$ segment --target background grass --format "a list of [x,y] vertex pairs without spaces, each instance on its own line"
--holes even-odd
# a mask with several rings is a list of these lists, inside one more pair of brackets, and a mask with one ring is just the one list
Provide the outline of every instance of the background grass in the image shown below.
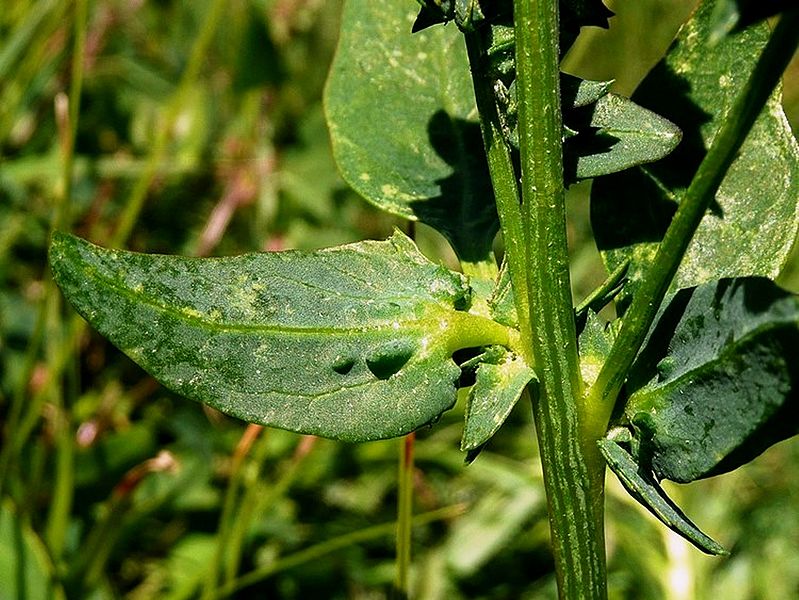
[[[372,209],[341,182],[331,158],[320,98],[336,39],[341,0],[107,1],[9,0],[0,12],[0,561],[0,598],[144,598],[241,597],[373,599],[387,597],[393,576],[399,440],[352,445],[251,427],[170,394],[87,327],[63,305],[46,269],[47,238],[55,222],[95,242],[150,252],[217,255],[292,247],[309,248],[388,235],[399,222]],[[552,598],[555,592],[543,494],[529,407],[522,403],[486,451],[468,468],[459,450],[463,403],[417,437],[411,589],[417,598]],[[789,440],[733,474],[669,490],[701,525],[734,551],[730,559],[707,558],[660,526],[627,498],[611,475],[608,486],[610,589],[613,598],[680,598],[783,599],[799,595],[799,444]],[[616,79],[618,90],[628,94],[662,53],[694,2],[683,0],[640,0],[611,4],[617,15],[610,31],[587,30],[566,60],[565,69],[578,75]],[[571,230],[576,294],[581,297],[603,276],[587,221],[587,185],[570,191]],[[418,227],[421,248],[435,259],[452,262],[452,254],[435,232]],[[796,124],[799,116],[799,65],[786,76],[786,108]]]

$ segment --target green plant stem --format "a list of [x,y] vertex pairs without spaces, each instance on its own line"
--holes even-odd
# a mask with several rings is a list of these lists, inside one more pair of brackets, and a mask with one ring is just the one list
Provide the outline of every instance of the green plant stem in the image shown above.
[[22,373],[18,382],[14,388],[7,420],[3,427],[4,444],[0,448],[0,499],[5,494],[8,475],[15,457],[27,440],[27,434],[21,431],[20,424],[23,419],[23,412],[24,408],[32,409],[26,401],[28,384],[36,365],[39,351],[45,335],[48,310],[48,304],[44,298],[40,303],[37,313],[33,331],[27,346],[23,362]]
[[401,439],[399,449],[400,456],[398,474],[398,511],[396,537],[396,572],[394,586],[395,595],[401,598],[409,598],[408,579],[408,574],[411,561],[411,543],[413,508],[413,482],[415,434],[412,433]]
[[793,9],[782,16],[746,84],[724,121],[684,195],[659,247],[656,255],[624,318],[622,328],[600,373],[586,400],[592,412],[592,428],[596,437],[603,435],[619,393],[634,359],[646,336],[684,256],[690,242],[741,146],[778,82],[799,44],[799,9]]
[[[55,468],[51,489],[51,500],[48,511],[44,538],[47,544],[49,552],[56,561],[60,558],[63,548],[73,499],[74,469],[74,456],[70,420],[65,400],[67,386],[59,378],[51,388],[47,397],[52,408],[51,420],[54,438]],[[49,294],[49,307],[46,358],[48,365],[57,363],[59,350],[66,343],[61,316],[63,307],[61,299],[53,288]],[[54,287],[53,281],[49,281],[49,286]]]
[[73,565],[73,570],[67,583],[76,590],[92,590],[101,578],[107,562],[113,551],[120,535],[124,521],[131,509],[131,500],[127,498],[119,501],[111,500],[108,506],[104,507],[107,512],[102,515],[83,543],[81,555]]
[[255,425],[249,425],[242,437],[255,434],[247,444],[247,449],[240,452],[238,446],[233,455],[231,473],[225,493],[213,560],[209,566],[208,573],[203,592],[203,598],[214,598],[220,575],[227,581],[231,563],[238,564],[238,560],[231,555],[239,556],[241,551],[231,548],[230,540],[237,520],[246,522],[249,527],[249,521],[241,514],[242,500],[246,486],[245,477],[249,467],[254,467],[259,474],[268,446],[262,428],[255,429]]
[[[269,447],[267,436],[262,435],[255,442],[245,465],[242,458],[232,475],[225,501],[224,512],[221,518],[217,550],[203,592],[203,598],[219,598],[219,590],[231,585],[238,571],[247,536],[255,519],[271,504],[281,497],[285,495],[299,473],[306,458],[312,449],[316,439],[311,436],[302,436],[294,455],[276,481],[267,483],[262,480],[264,465]],[[217,586],[220,571],[224,577],[221,587]]]
[[64,16],[72,3],[55,0],[43,0],[36,3],[34,10],[26,10],[24,16],[14,23],[0,46],[0,78],[4,83],[3,105],[0,114],[0,139],[6,140],[16,121],[16,117],[28,98],[28,93],[8,93],[15,87],[26,91],[37,85],[43,70],[50,71],[54,76],[57,62],[48,64],[52,57],[53,45],[45,43],[54,41],[56,31],[63,26]]
[[253,449],[250,464],[238,471],[235,485],[241,488],[241,496],[235,512],[228,516],[228,529],[224,545],[220,544],[219,550],[223,556],[222,573],[224,583],[233,580],[238,572],[247,536],[251,529],[253,522],[266,506],[285,493],[294,479],[296,468],[294,460],[277,481],[267,487],[261,479],[269,448],[268,437],[262,432]]
[[478,31],[465,33],[465,38],[482,132],[490,174],[505,244],[505,256],[511,276],[516,307],[520,325],[520,350],[528,364],[533,364],[531,330],[529,318],[528,283],[528,261],[517,180],[509,148],[503,137],[499,116],[493,92],[494,83],[487,69],[483,44]]
[[[377,525],[330,539],[280,559],[255,570],[220,588],[217,598],[225,598],[238,591],[262,581],[277,573],[317,559],[341,549],[363,542],[388,536],[395,533],[397,526],[396,521]],[[437,521],[454,518],[464,513],[466,508],[463,504],[457,504],[420,514],[413,518],[412,524],[418,526]]]
[[[60,136],[62,157],[61,161],[62,171],[62,188],[57,201],[53,218],[51,222],[51,231],[59,230],[68,228],[70,221],[70,206],[72,191],[75,143],[84,75],[84,59],[86,42],[88,11],[87,0],[77,0],[75,4],[75,36],[71,64],[71,80],[69,94],[66,98],[61,93],[56,99],[56,118],[61,121]],[[65,107],[58,106],[63,102]]]
[[581,380],[576,342],[576,332],[570,286],[562,154],[562,123],[559,82],[559,20],[557,0],[514,0],[514,15],[521,170],[522,216],[530,262],[528,288],[534,359],[540,384],[538,391],[531,394],[549,507],[550,523],[560,598],[573,599],[605,598],[607,594],[603,526],[604,463],[595,444],[585,434]]
[[[0,497],[4,494],[9,473],[16,459],[40,417],[43,404],[49,398],[60,398],[60,376],[69,363],[68,355],[76,338],[72,333],[72,327],[66,325],[67,334],[62,336],[57,333],[53,315],[59,314],[60,296],[52,279],[45,276],[45,291],[41,299],[33,332],[26,351],[21,377],[14,391],[5,429],[6,441],[0,452]],[[59,160],[61,187],[56,197],[50,224],[50,231],[68,227],[74,160],[74,148],[83,79],[83,58],[85,46],[87,19],[87,2],[82,0],[75,5],[75,38],[72,55],[71,82],[66,111],[58,112],[63,106],[56,105],[57,116],[63,118],[60,134],[60,155]],[[11,68],[20,56],[35,57],[35,49],[45,46],[33,44],[30,40],[34,32],[46,37],[51,30],[58,27],[67,3],[46,2],[29,13],[22,27],[14,33],[11,43],[5,45],[0,57],[0,74]],[[59,548],[66,525],[64,521],[71,505],[67,490],[71,488],[71,441],[66,430],[62,430],[60,413],[57,443],[68,455],[59,450],[54,498],[48,519],[48,539]],[[45,336],[48,340],[47,351],[48,368],[46,381],[30,401],[27,400],[28,388]],[[54,335],[61,339],[57,344]]]
[[[53,339],[48,339],[48,361],[47,380],[32,400],[27,401],[28,387],[36,365],[44,338],[52,332],[53,302],[61,302],[52,278],[45,277],[45,292],[39,302],[34,329],[27,347],[21,375],[12,397],[12,402],[4,428],[6,442],[0,451],[0,498],[5,492],[8,475],[41,414],[41,408],[48,397],[52,397],[53,391],[68,360],[63,360],[65,344],[70,345],[75,336],[69,335],[58,346]],[[61,132],[61,155],[57,157],[61,183],[60,193],[56,197],[50,224],[51,231],[63,227],[68,223],[69,205],[71,194],[72,168],[74,161],[74,146],[83,76],[83,57],[85,45],[87,5],[83,0],[75,8],[75,40],[73,49],[72,72],[66,127]],[[60,24],[68,4],[49,1],[36,6],[37,10],[29,11],[22,25],[15,30],[13,35],[0,53],[0,74],[4,74],[12,68],[28,73],[32,70],[16,63],[21,56],[38,64],[43,60],[36,54],[47,45],[31,42],[35,34],[48,38]],[[6,106],[6,114],[16,114],[14,107]],[[0,123],[0,129],[4,132],[11,124]],[[67,468],[67,461],[59,461],[60,468]]]

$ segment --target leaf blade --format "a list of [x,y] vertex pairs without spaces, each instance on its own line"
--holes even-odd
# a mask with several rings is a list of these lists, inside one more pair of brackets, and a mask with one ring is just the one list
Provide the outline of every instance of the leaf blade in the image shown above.
[[[650,73],[632,97],[638,103],[666,117],[681,128],[685,137],[676,151],[660,162],[595,180],[592,192],[591,217],[598,246],[610,270],[626,259],[631,260],[630,283],[623,293],[621,309],[625,308],[650,263],[680,200],[728,112],[746,83],[758,57],[770,35],[765,23],[714,45],[711,39],[712,2],[704,2],[682,29],[667,56]],[[714,204],[698,228],[672,286],[672,290],[692,287],[721,278],[748,276],[776,277],[786,262],[799,230],[799,212],[793,183],[799,176],[799,148],[782,110],[780,94],[777,90],[756,122],[717,193]]]
[[654,515],[665,525],[704,552],[711,555],[725,555],[730,554],[726,549],[699,529],[671,500],[653,478],[635,462],[632,456],[615,441],[607,438],[601,438],[597,443],[602,454],[611,469],[631,496]]
[[93,326],[161,382],[175,392],[251,422],[350,441],[361,441],[401,435],[431,422],[454,403],[460,370],[450,357],[459,344],[481,344],[489,320],[467,313],[471,290],[465,278],[427,261],[408,238],[398,233],[386,242],[367,242],[313,252],[288,251],[212,259],[144,255],[100,248],[73,236],[57,233],[52,240],[50,257],[55,279],[70,302]]
[[481,447],[489,441],[505,421],[527,386],[535,377],[534,371],[526,365],[522,358],[501,349],[496,355],[478,365],[476,376],[476,381],[470,392],[465,417],[465,422],[461,445],[461,451],[471,452]]
[[656,476],[680,482],[687,482],[729,471],[751,460],[770,446],[799,432],[799,365],[795,358],[799,349],[799,301],[765,278],[722,281],[679,292],[661,313],[632,370],[628,385],[630,397],[624,413],[636,432],[641,456],[646,456]]
[[[349,0],[345,6],[340,42],[325,92],[325,105],[334,154],[344,179],[364,198],[387,212],[432,226],[448,238],[459,257],[466,262],[480,262],[488,257],[499,226],[475,105],[467,58],[460,32],[453,28],[435,27],[409,35],[415,17],[412,3],[375,3],[364,0]],[[375,101],[375,92],[379,93],[380,101]]]
[[567,139],[564,148],[566,167],[574,172],[568,180],[588,179],[621,171],[640,165],[657,161],[671,153],[679,145],[682,135],[680,129],[668,120],[624,97],[614,94],[608,94],[603,96],[587,109],[587,122],[585,126],[575,125],[578,135]]

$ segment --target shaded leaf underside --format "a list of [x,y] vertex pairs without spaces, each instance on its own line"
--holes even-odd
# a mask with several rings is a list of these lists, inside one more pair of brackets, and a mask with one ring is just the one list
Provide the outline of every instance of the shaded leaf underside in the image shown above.
[[633,368],[628,385],[630,397],[626,410],[627,419],[636,429],[641,445],[640,453],[657,477],[684,482],[729,471],[751,460],[771,445],[799,433],[799,301],[766,278],[746,278],[718,282],[679,292],[661,313]]

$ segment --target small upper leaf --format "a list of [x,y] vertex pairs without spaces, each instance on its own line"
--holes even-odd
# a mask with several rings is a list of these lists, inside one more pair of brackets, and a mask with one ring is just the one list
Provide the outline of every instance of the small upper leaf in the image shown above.
[[487,22],[493,23],[500,19],[507,20],[512,13],[512,0],[491,0],[487,2],[483,0],[417,0],[422,7],[413,26],[413,32],[417,32],[436,24],[454,21],[461,30],[468,32]]
[[448,238],[461,260],[478,263],[489,256],[499,225],[476,109],[465,46],[458,29],[436,27],[411,35],[409,30],[414,20],[413,4],[408,1],[374,2],[367,0],[348,0],[345,6],[339,45],[326,88],[325,102],[334,155],[345,180],[368,201],[393,214],[430,225]]
[[[690,21],[683,26],[667,56],[655,67],[632,97],[636,102],[668,118],[683,130],[683,141],[673,154],[656,163],[595,180],[592,190],[591,217],[597,244],[610,270],[630,259],[629,282],[622,293],[622,310],[629,301],[653,257],[677,207],[681,194],[685,191],[730,108],[744,86],[769,36],[768,25],[754,26],[715,45],[710,42],[712,2],[703,2]],[[715,204],[701,222],[673,283],[672,289],[688,288],[721,278],[758,275],[775,278],[788,258],[799,228],[799,205],[796,201],[796,183],[799,179],[799,148],[784,115],[779,90],[773,95],[749,135],[716,195]]]
[[[659,160],[673,151],[680,141],[682,133],[673,123],[621,96],[608,93],[613,82],[584,80],[562,72],[560,78],[565,143],[563,147],[565,179],[567,183],[617,172],[642,164]],[[499,94],[498,103],[507,139],[513,147],[518,148],[518,118],[515,85],[511,84],[505,93]]]
[[398,233],[386,242],[366,242],[312,252],[291,251],[212,259],[148,255],[100,248],[73,236],[56,233],[51,244],[50,259],[55,279],[69,301],[93,326],[169,389],[245,420],[300,432],[353,441],[362,441],[402,435],[434,420],[455,402],[460,369],[450,357],[459,348],[507,343],[507,329],[488,319],[465,312],[471,304],[471,289],[463,276],[429,262],[408,238]]
[[500,323],[515,329],[519,329],[519,324],[512,287],[512,283],[506,257],[502,263],[500,268],[500,272],[491,295],[488,300],[488,305],[490,310],[491,318]]
[[465,417],[465,423],[461,446],[463,451],[472,451],[481,447],[496,433],[507,418],[529,382],[535,377],[534,372],[518,355],[499,347],[489,351],[487,356],[480,362],[477,368],[475,384],[470,391]]
[[625,170],[635,166],[656,161],[666,156],[676,148],[682,137],[679,128],[669,121],[623,97],[615,94],[607,94],[581,110],[575,110],[565,116],[565,124],[578,133],[568,138],[564,146],[564,164],[567,182],[596,177]]
[[594,311],[589,309],[585,316],[585,323],[579,335],[579,351],[581,375],[586,389],[594,384],[603,365],[608,355],[614,339],[613,333],[607,325],[598,316]]

